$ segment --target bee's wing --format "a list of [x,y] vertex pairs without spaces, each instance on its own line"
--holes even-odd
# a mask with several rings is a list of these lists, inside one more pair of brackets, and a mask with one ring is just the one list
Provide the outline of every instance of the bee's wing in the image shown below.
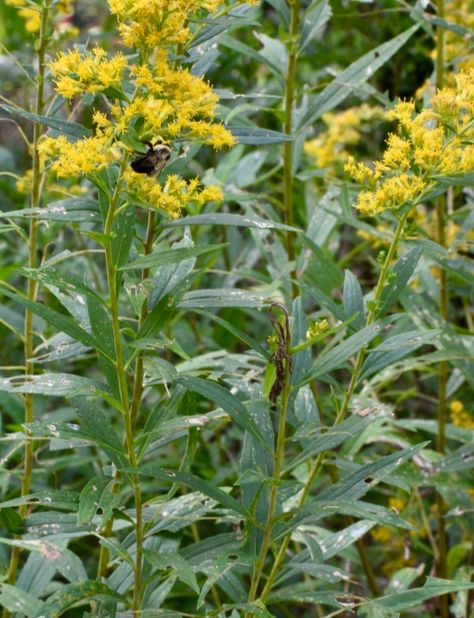
[[149,175],[154,173],[156,167],[157,159],[156,155],[153,151],[149,153],[139,157],[132,161],[130,165],[135,172]]

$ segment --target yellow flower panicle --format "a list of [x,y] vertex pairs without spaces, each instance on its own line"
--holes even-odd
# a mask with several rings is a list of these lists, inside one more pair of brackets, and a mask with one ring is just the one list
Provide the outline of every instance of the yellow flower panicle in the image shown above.
[[363,214],[376,215],[386,209],[398,209],[408,204],[417,205],[434,186],[439,178],[474,172],[474,69],[456,77],[456,87],[438,91],[432,98],[430,108],[416,114],[414,101],[400,101],[388,114],[389,118],[398,121],[400,133],[388,135],[386,150],[382,157],[370,167],[349,157],[344,169],[353,179],[364,187],[358,198],[356,206]]
[[106,50],[96,46],[91,52],[80,52],[76,50],[71,50],[66,53],[60,53],[54,62],[49,64],[57,92],[66,98],[70,99],[79,94],[102,92],[110,87],[120,87],[127,64],[126,59],[120,52],[108,60]]
[[187,181],[175,175],[169,175],[163,186],[152,177],[136,173],[130,167],[124,174],[127,184],[129,193],[140,201],[152,207],[162,211],[172,218],[177,218],[184,207],[192,202],[201,205],[211,201],[221,202],[224,198],[220,187],[212,185],[203,188],[197,178]]
[[38,149],[41,159],[52,159],[51,169],[61,178],[91,174],[101,170],[120,159],[120,149],[111,146],[109,139],[104,135],[100,133],[98,135],[73,142],[69,142],[64,135],[57,138],[46,137],[38,144]]
[[[35,33],[39,31],[41,20],[40,7],[36,8],[25,0],[5,0],[5,3],[10,6],[17,7],[19,16],[24,20],[25,29],[30,33]],[[73,0],[63,0],[54,5],[55,13],[59,20],[65,15],[70,15],[73,11]],[[71,27],[68,32],[74,31],[75,29]]]
[[[445,66],[444,81],[448,86],[454,86],[457,72],[462,71],[467,72],[474,68],[474,60],[472,38],[468,35],[464,35],[463,30],[457,32],[451,28],[445,30],[444,47],[443,53]],[[444,8],[444,18],[451,24],[458,25],[467,32],[474,30],[474,0],[446,0]],[[415,93],[418,99],[430,92],[433,92],[434,88],[432,81],[428,79]],[[431,56],[435,64],[437,63],[437,48],[434,47]]]
[[[171,65],[166,47],[184,43],[189,35],[188,24],[191,16],[212,13],[223,3],[219,0],[109,0],[111,11],[116,15],[125,45],[137,47],[141,53],[139,64],[130,64],[120,52],[109,58],[104,49],[97,47],[91,51],[74,50],[60,54],[50,65],[57,92],[69,99],[81,94],[102,92],[109,98],[107,111],[93,110],[94,136],[71,143],[64,137],[43,139],[38,147],[43,161],[52,160],[51,169],[61,177],[89,175],[130,156],[130,138],[144,142],[191,140],[210,145],[217,149],[235,144],[235,137],[220,123],[215,121],[215,111],[219,100],[209,84],[201,77],[193,75],[189,70]],[[138,201],[176,218],[186,203],[204,204],[209,201],[222,201],[222,191],[217,187],[200,188],[198,180],[186,181],[176,176],[169,176],[162,186],[155,177],[138,174],[127,168],[125,175],[129,193]],[[125,81],[134,89],[129,100],[125,94],[130,89],[122,87]]]
[[463,428],[468,429],[474,430],[474,418],[472,418],[470,413],[465,409],[464,405],[461,401],[457,400],[453,400],[450,404],[450,415],[453,425]]
[[309,326],[306,335],[306,339],[311,339],[322,336],[324,332],[328,330],[329,326],[327,319],[323,319],[315,322]]
[[26,0],[5,0],[6,5],[12,6],[18,8],[18,13],[20,17],[25,21],[24,25],[27,32],[34,33],[40,30],[41,15],[40,17],[40,8],[37,9],[27,5]]
[[109,6],[112,13],[117,17],[119,24],[118,28],[125,45],[129,47],[137,47],[143,49],[150,49],[175,45],[182,45],[187,41],[191,34],[188,26],[189,18],[201,9],[211,13],[215,12],[223,2],[219,0],[109,0]]
[[365,104],[336,113],[330,112],[323,114],[322,119],[327,128],[315,138],[306,142],[304,148],[307,155],[314,161],[317,168],[330,168],[337,164],[346,162],[350,156],[346,146],[356,145],[360,143],[365,125],[376,119],[383,119],[385,112],[381,107],[374,107]]

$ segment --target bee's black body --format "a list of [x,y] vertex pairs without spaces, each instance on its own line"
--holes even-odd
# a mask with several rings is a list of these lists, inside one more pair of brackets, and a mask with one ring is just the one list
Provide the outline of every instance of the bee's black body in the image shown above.
[[171,157],[171,149],[166,144],[159,144],[154,147],[151,143],[147,143],[148,152],[132,161],[131,164],[133,171],[151,176],[152,175],[159,174]]

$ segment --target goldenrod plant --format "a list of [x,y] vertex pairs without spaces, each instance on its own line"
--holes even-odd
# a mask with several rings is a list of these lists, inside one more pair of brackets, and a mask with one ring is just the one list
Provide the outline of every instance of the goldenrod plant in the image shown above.
[[0,6],[0,257],[0,407],[2,414],[0,442],[0,602],[4,617],[259,618],[354,616],[365,618],[469,618],[474,608],[472,289],[473,277],[474,79],[469,1],[407,4],[385,0],[379,5],[322,0],[80,0],[8,0]]

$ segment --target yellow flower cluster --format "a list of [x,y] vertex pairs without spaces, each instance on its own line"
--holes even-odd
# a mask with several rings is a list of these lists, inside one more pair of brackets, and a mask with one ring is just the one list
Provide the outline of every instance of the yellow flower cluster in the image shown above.
[[338,163],[344,163],[349,157],[349,153],[345,146],[354,146],[360,143],[365,125],[370,122],[377,119],[384,119],[385,111],[380,106],[372,107],[365,104],[339,112],[328,112],[321,117],[327,128],[315,138],[306,142],[304,148],[307,155],[314,161],[317,168],[326,168],[331,167]]
[[[46,201],[51,194],[81,195],[87,193],[87,187],[75,183],[68,187],[52,181],[48,181],[45,187]],[[28,169],[22,176],[18,176],[16,180],[15,187],[18,192],[25,195],[31,194],[33,183],[33,173],[32,169]]]
[[102,92],[111,87],[120,87],[127,64],[126,58],[121,53],[117,53],[111,59],[107,59],[107,51],[97,46],[90,52],[80,52],[76,50],[71,50],[66,53],[60,53],[53,63],[49,64],[57,92],[66,98],[70,99],[79,94],[88,93]]
[[[43,161],[52,159],[52,170],[62,177],[92,174],[114,163],[130,158],[130,141],[153,142],[171,142],[178,138],[194,140],[219,148],[234,145],[236,140],[224,126],[214,120],[218,97],[204,78],[193,75],[189,70],[170,64],[167,47],[184,43],[189,35],[188,23],[191,17],[202,12],[215,12],[222,0],[109,0],[111,11],[116,15],[125,45],[137,47],[139,52],[139,63],[131,64],[121,52],[109,57],[104,49],[97,47],[89,52],[74,50],[59,55],[50,65],[57,92],[68,99],[84,93],[103,92],[110,101],[106,112],[93,110],[95,136],[71,143],[65,138],[44,138],[38,147]],[[222,201],[222,191],[216,187],[199,188],[198,180],[187,182],[175,176],[170,176],[162,187],[155,177],[138,174],[127,168],[125,175],[129,193],[138,201],[159,209],[175,218],[186,203],[202,204],[207,201]],[[123,86],[125,80],[133,86],[133,95],[129,97]]]
[[39,8],[32,8],[31,5],[27,6],[26,0],[6,0],[6,4],[12,6],[17,7],[19,16],[23,19],[26,31],[32,33],[38,32],[40,28],[41,17]]
[[[26,32],[34,33],[38,32],[40,28],[41,17],[40,12],[40,7],[36,8],[31,3],[26,0],[5,0],[6,5],[17,7],[19,16],[24,20]],[[54,8],[56,13],[60,15],[71,14],[73,11],[73,0],[62,0],[55,4]]]
[[41,159],[53,159],[51,169],[60,177],[66,178],[72,176],[92,174],[104,168],[120,159],[120,149],[111,145],[104,134],[99,133],[98,135],[83,139],[70,143],[64,135],[57,138],[46,137],[37,145]]
[[399,133],[389,135],[386,149],[381,159],[374,163],[373,168],[349,158],[344,170],[366,189],[358,196],[357,207],[363,214],[374,215],[388,208],[397,209],[407,204],[417,205],[441,177],[449,177],[474,171],[474,70],[456,76],[456,87],[440,90],[431,98],[431,108],[416,113],[414,102],[400,101],[389,114],[389,118],[398,121]]
[[323,319],[315,322],[308,327],[306,338],[308,339],[312,339],[320,336],[328,329],[329,325],[327,319]]
[[223,0],[109,0],[110,11],[117,17],[119,24],[119,31],[126,46],[144,49],[150,49],[184,44],[190,36],[190,31],[188,27],[189,18],[202,8],[212,14],[217,10]]
[[[211,86],[201,78],[193,75],[186,69],[170,67],[164,50],[159,50],[152,66],[140,65],[131,67],[130,72],[132,80],[137,88],[136,96],[126,107],[117,103],[111,107],[114,127],[118,133],[125,132],[132,121],[137,118],[141,118],[142,134],[146,135],[159,136],[167,142],[177,137],[195,139],[211,145],[215,148],[235,145],[235,137],[220,124],[208,121],[213,119],[218,99]],[[104,127],[108,122],[103,118]]]
[[471,416],[469,412],[464,408],[464,404],[458,400],[453,400],[450,404],[450,415],[452,423],[456,426],[461,428],[470,429],[474,430],[474,420]]
[[173,218],[177,218],[182,208],[191,203],[202,205],[211,201],[223,201],[223,195],[220,187],[212,185],[202,189],[198,178],[187,181],[175,175],[168,176],[163,186],[158,183],[154,178],[134,172],[130,167],[124,174],[127,183],[129,193],[134,197],[152,207],[164,212]]
[[[472,37],[462,31],[456,32],[454,28],[445,30],[444,39],[444,61],[445,65],[444,82],[449,86],[454,85],[456,72],[461,71],[468,71],[474,68],[474,61]],[[474,0],[452,0],[445,2],[444,11],[446,21],[455,26],[457,25],[467,32],[474,30]],[[434,90],[432,82],[428,79],[418,90],[416,94],[418,98]],[[437,63],[437,49],[435,46],[431,54],[433,62]]]

